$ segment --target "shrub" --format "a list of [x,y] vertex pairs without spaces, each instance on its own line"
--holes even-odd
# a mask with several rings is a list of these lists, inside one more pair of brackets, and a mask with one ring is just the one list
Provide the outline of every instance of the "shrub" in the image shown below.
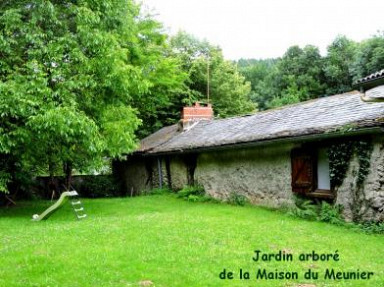
[[95,198],[120,196],[120,190],[118,185],[114,180],[113,176],[109,175],[98,175],[96,176],[82,176],[82,179],[80,183],[75,183],[74,185],[78,190],[80,194],[84,197]]
[[324,201],[323,201],[320,209],[318,219],[319,221],[328,222],[334,224],[341,225],[345,223],[345,222],[342,217],[342,206],[340,205],[332,205]]
[[186,186],[177,193],[178,197],[179,197],[192,202],[210,202],[215,203],[219,202],[219,201],[212,197],[206,194],[206,193],[203,187],[198,185],[194,185],[196,186]]
[[295,206],[290,208],[288,212],[288,214],[299,217],[305,219],[315,220],[318,216],[318,208],[311,200],[305,199],[299,196],[294,196]]
[[235,192],[231,192],[227,200],[228,203],[234,205],[243,206],[250,201],[243,195]]
[[363,222],[357,225],[359,229],[365,232],[369,233],[384,234],[384,222],[379,222],[369,221],[365,221],[367,222]]
[[196,185],[194,186],[186,186],[178,192],[178,197],[183,198],[188,200],[191,195],[191,198],[204,196],[205,192],[204,188],[202,186]]

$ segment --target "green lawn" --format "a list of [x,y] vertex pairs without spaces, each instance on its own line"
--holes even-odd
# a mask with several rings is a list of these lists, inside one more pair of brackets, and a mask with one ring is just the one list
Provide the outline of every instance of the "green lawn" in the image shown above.
[[[315,284],[307,286],[384,286],[384,236],[370,235],[344,228],[317,222],[301,221],[278,212],[255,207],[241,207],[210,203],[190,203],[169,195],[157,195],[135,198],[83,200],[89,217],[81,221],[76,221],[68,203],[45,222],[30,222],[32,214],[42,212],[49,202],[24,202],[13,208],[0,209],[0,286],[71,286],[144,286],[152,281],[154,286],[296,286],[300,283]],[[372,280],[323,280],[326,268],[338,271],[374,271]],[[299,280],[256,280],[255,273],[258,268],[270,271],[297,271]],[[260,250],[267,253],[275,253],[282,250],[293,255],[293,262],[253,262],[254,250]],[[299,254],[313,252],[320,253],[334,253],[337,249],[341,260],[328,262],[298,261]],[[307,280],[302,277],[309,268],[319,274],[319,280]],[[218,275],[225,269],[234,272],[234,280],[221,280]],[[238,280],[240,268],[250,272],[250,280]]]

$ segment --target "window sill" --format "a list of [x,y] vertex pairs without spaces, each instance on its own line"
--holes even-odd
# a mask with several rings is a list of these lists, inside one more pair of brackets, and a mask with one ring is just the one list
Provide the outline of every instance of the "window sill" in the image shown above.
[[318,189],[314,191],[306,194],[306,196],[316,198],[330,199],[334,199],[335,196],[331,190],[322,190]]

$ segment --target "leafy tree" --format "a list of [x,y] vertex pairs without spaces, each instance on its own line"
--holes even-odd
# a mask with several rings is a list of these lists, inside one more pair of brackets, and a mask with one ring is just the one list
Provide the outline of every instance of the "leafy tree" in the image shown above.
[[251,60],[240,59],[237,63],[239,68],[239,72],[245,77],[245,79],[251,83],[251,93],[250,97],[252,101],[256,103],[260,111],[267,109],[269,103],[279,92],[276,88],[275,80],[276,78],[276,66],[277,60],[273,59],[261,60],[249,59]]
[[287,88],[288,89],[285,89],[280,97],[276,97],[272,99],[269,103],[269,108],[274,108],[291,104],[297,103],[307,96],[307,91],[305,87],[303,88],[299,88],[294,77],[295,76],[290,76],[289,78],[288,76],[289,84]]
[[[94,166],[103,156],[118,157],[133,150],[136,145],[135,131],[141,122],[138,117],[139,109],[151,99],[156,99],[155,92],[163,97],[168,90],[177,89],[180,71],[175,69],[175,63],[166,58],[167,51],[163,52],[165,36],[159,32],[159,26],[148,18],[140,16],[140,7],[130,0],[34,1],[23,1],[3,1],[0,5],[0,119],[0,156],[5,163],[0,173],[0,190],[7,191],[7,183],[17,181],[16,170],[44,170],[54,174],[63,166],[69,179],[73,167],[81,171]],[[173,77],[173,81],[168,82],[166,76]]]
[[187,75],[181,67],[182,63],[174,54],[168,40],[167,36],[163,33],[163,29],[161,24],[155,21],[149,15],[145,15],[140,18],[138,34],[140,35],[135,56],[135,63],[141,66],[146,79],[150,84],[146,92],[139,96],[134,98],[133,105],[139,111],[138,115],[143,122],[141,128],[137,131],[137,135],[141,138],[157,130],[163,126],[172,124],[179,119],[179,110],[183,105],[180,99],[180,94],[184,93],[186,89],[185,82],[187,79]]
[[300,101],[302,101],[318,97],[324,94],[325,85],[324,83],[323,64],[323,60],[319,52],[318,48],[307,44],[303,49],[297,46],[293,46],[289,48],[281,59],[278,64],[278,68],[281,79],[278,83],[279,88],[282,92],[287,89],[291,83],[291,77],[294,77],[298,90],[306,90],[307,93],[301,93]]
[[180,60],[183,68],[188,75],[186,83],[187,87],[186,91],[181,96],[181,101],[190,104],[195,101],[206,101],[208,96],[208,85],[209,87],[209,97],[212,104],[217,115],[224,117],[248,113],[254,111],[256,107],[250,99],[250,83],[246,82],[244,77],[238,71],[236,66],[232,62],[224,60],[221,50],[205,41],[201,41],[194,37],[184,32],[180,32],[170,40],[174,52]]
[[353,67],[353,73],[352,71],[354,81],[358,80],[358,79],[381,70],[384,68],[384,32],[381,32],[376,35],[366,40],[359,43],[355,56]]
[[327,87],[326,92],[329,96],[330,95],[346,92],[352,90],[353,76],[352,78],[351,70],[354,58],[356,51],[356,44],[352,41],[348,39],[344,36],[339,36],[327,47],[327,55],[325,58],[324,72],[325,74]]
[[384,33],[380,32],[375,36],[360,43],[356,43],[343,36],[338,36],[328,47],[326,56],[322,58],[317,47],[306,45],[303,49],[298,46],[293,46],[288,49],[282,58],[265,60],[238,60],[239,70],[251,84],[251,99],[258,104],[259,108],[263,110],[327,95],[332,95],[349,91],[353,89],[352,83],[360,78],[380,70],[384,68]]

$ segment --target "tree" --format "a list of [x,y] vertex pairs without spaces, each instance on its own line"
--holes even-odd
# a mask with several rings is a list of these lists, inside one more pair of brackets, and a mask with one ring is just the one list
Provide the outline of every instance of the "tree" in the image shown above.
[[260,60],[250,59],[251,60],[240,59],[237,63],[239,68],[239,72],[245,77],[245,79],[251,83],[251,93],[250,97],[252,101],[256,103],[259,110],[263,110],[267,109],[269,102],[280,93],[277,91],[275,81],[277,72],[276,67],[277,60],[275,59]]
[[[0,190],[5,191],[10,181],[16,182],[16,170],[27,170],[32,167],[34,171],[41,170],[52,173],[60,171],[59,166],[64,166],[69,179],[73,168],[83,170],[94,166],[103,157],[118,157],[133,150],[136,145],[135,131],[141,122],[138,116],[144,98],[154,92],[176,89],[180,70],[174,69],[175,64],[166,58],[163,45],[166,37],[159,32],[157,24],[146,17],[141,17],[140,7],[130,0],[36,1],[23,1],[3,1],[0,5],[0,102],[0,153],[2,161],[6,163],[0,172]],[[176,79],[172,83],[165,81],[165,74]]]
[[293,46],[289,48],[281,59],[278,64],[278,68],[281,79],[278,83],[282,95],[286,89],[290,86],[292,76],[294,77],[298,90],[306,90],[307,93],[301,93],[300,101],[311,99],[324,95],[325,89],[325,81],[323,71],[323,60],[319,52],[318,48],[307,44],[303,49],[297,46]]
[[133,99],[133,106],[137,108],[139,117],[143,122],[141,128],[137,132],[138,137],[142,138],[166,125],[172,124],[179,119],[178,112],[183,105],[180,100],[180,94],[184,93],[186,89],[185,82],[188,76],[181,67],[182,63],[174,54],[169,44],[168,37],[162,31],[162,25],[154,20],[148,15],[145,15],[140,18],[139,27],[139,36],[138,48],[135,55],[135,63],[141,67],[145,74],[145,79],[151,83],[146,92],[141,95]]
[[239,73],[235,64],[229,61],[224,60],[221,49],[210,44],[206,41],[201,41],[194,37],[184,32],[180,32],[170,40],[174,52],[180,60],[184,71],[189,75],[186,83],[187,87],[186,91],[181,96],[181,101],[190,104],[195,101],[207,101],[209,92],[209,100],[212,102],[216,115],[223,117],[238,115],[251,112],[255,110],[256,106],[250,99],[250,83],[245,81],[245,78]]
[[328,47],[326,56],[322,58],[317,47],[307,45],[303,49],[298,46],[291,46],[281,58],[265,60],[243,59],[238,62],[239,70],[251,84],[251,99],[256,102],[261,110],[267,109],[329,95],[347,92],[353,89],[353,82],[360,78],[380,70],[384,68],[384,33],[382,32],[369,39],[356,43],[343,36],[338,36]]
[[381,70],[384,68],[384,32],[381,32],[376,35],[358,44],[357,51],[356,50],[352,71],[354,81],[371,74]]
[[353,77],[351,71],[352,66],[354,58],[356,51],[356,44],[352,41],[348,39],[344,36],[339,36],[327,47],[327,55],[325,58],[324,72],[325,74],[327,87],[326,92],[329,96],[330,95],[346,92],[352,90]]
[[306,98],[308,93],[305,87],[303,88],[299,88],[294,77],[295,76],[292,76],[288,77],[289,82],[288,86],[283,92],[280,97],[275,97],[270,101],[268,106],[271,108],[274,108],[291,104],[297,103],[301,101],[301,99]]

